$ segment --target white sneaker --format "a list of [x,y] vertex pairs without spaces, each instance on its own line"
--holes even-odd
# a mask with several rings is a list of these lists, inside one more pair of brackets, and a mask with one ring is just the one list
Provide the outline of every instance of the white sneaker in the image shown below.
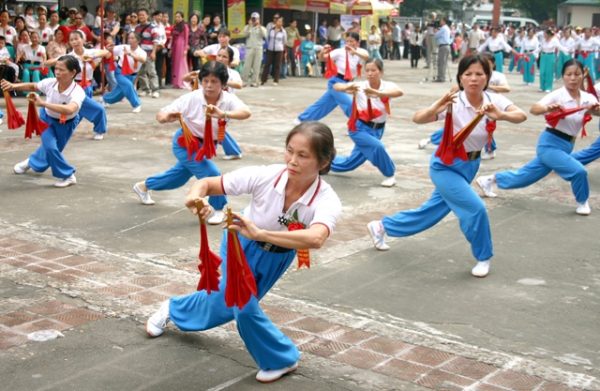
[[270,383],[275,381],[279,379],[283,376],[294,371],[298,368],[298,361],[291,366],[276,370],[259,370],[256,376],[256,380],[262,383]]
[[278,83],[277,82],[273,82],[273,86],[278,86]]
[[489,273],[490,266],[490,262],[489,260],[487,261],[480,261],[472,268],[471,273],[473,276],[483,278],[481,277],[486,277]]
[[301,124],[302,121],[298,118],[295,118],[293,121],[293,125],[295,126]]
[[390,177],[386,177],[380,184],[381,186],[386,187],[392,187],[396,185],[396,180],[394,176]]
[[427,145],[431,142],[431,139],[429,138],[424,138],[426,139],[421,139],[418,143],[418,149],[425,149]]
[[106,108],[110,107],[110,104],[105,101],[102,98],[101,103],[104,108]]
[[25,160],[18,163],[14,165],[13,170],[15,174],[19,175],[23,174],[30,169],[29,163],[29,159],[25,159]]
[[104,139],[104,134],[100,133],[94,133],[93,140],[99,141]]
[[136,107],[132,110],[132,113],[140,113],[142,108],[142,106],[140,105]]
[[242,158],[242,154],[238,154],[240,155],[224,155],[222,156],[222,160],[238,160]]
[[576,211],[577,214],[580,215],[586,216],[591,214],[591,209],[587,200],[583,203],[578,203],[578,205]]
[[477,185],[479,186],[483,193],[485,197],[489,197],[492,198],[497,197],[497,194],[493,191],[494,183],[494,175],[489,175],[485,176],[479,176],[476,180]]
[[490,160],[495,158],[495,151],[493,151],[489,152],[484,149],[486,148],[482,149],[480,157],[483,160]]
[[375,220],[368,223],[367,228],[369,233],[371,237],[375,248],[380,251],[386,251],[391,248],[385,243],[385,231],[382,224],[380,220]]
[[214,211],[212,215],[207,219],[207,223],[211,225],[217,225],[222,223],[225,219],[225,213],[221,210],[217,210],[219,211]]
[[141,94],[142,96],[147,97],[151,95],[151,92],[147,90],[145,92],[144,90]]
[[160,97],[160,95],[158,91],[154,91],[153,93],[152,91],[151,97],[156,99]]
[[77,183],[76,178],[74,174],[73,173],[70,177],[63,179],[55,183],[54,186],[58,188],[64,188],[68,187]]
[[141,203],[145,205],[154,205],[155,203],[152,199],[150,193],[150,191],[145,191],[145,192],[139,187],[137,183],[133,186],[133,191],[137,194],[140,199]]
[[164,329],[169,321],[169,300],[165,300],[161,305],[159,309],[147,320],[146,327],[146,331],[149,337],[157,337],[163,334]]

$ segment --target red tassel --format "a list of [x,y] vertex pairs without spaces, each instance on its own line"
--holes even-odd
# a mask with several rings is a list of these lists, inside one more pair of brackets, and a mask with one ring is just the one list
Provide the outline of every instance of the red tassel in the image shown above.
[[5,101],[7,114],[7,127],[12,130],[17,129],[22,126],[25,122],[23,116],[16,108],[13,102],[8,90],[4,90],[3,93]]
[[352,104],[352,108],[351,115],[347,123],[349,131],[354,133],[357,129],[356,123],[358,119],[358,111],[356,99],[356,94],[354,94],[353,97]]
[[586,68],[585,76],[585,80],[587,85],[586,87],[586,91],[596,97],[596,99],[599,99],[598,95],[594,86],[594,83],[590,73],[590,70]]
[[[207,294],[209,294],[213,291],[219,291],[219,274],[218,269],[222,261],[221,261],[220,257],[210,250],[209,246],[206,223],[200,216],[200,243],[199,258],[200,262],[198,266],[201,275],[198,283],[197,290],[206,290]],[[202,200],[198,200],[195,204],[199,212],[204,205]]]
[[38,115],[37,108],[34,101],[29,101],[28,107],[26,127],[25,128],[25,138],[31,139],[34,133],[39,136],[47,129],[49,125],[40,119]]
[[[225,302],[228,307],[236,306],[241,310],[248,302],[252,295],[257,296],[257,291],[256,282],[247,261],[236,232],[232,229],[228,229],[227,236],[227,277],[225,292]],[[228,209],[228,225],[232,225],[232,218],[231,209]]]
[[179,137],[177,141],[180,146],[186,149],[188,156],[188,160],[191,160],[194,153],[198,152],[199,148],[199,143],[197,138],[192,134],[187,125],[183,120],[183,116],[179,113],[179,120],[183,135]]
[[226,128],[226,124],[228,122],[224,119],[219,119],[218,122],[218,128],[217,139],[219,143],[222,143],[225,137]]
[[391,115],[390,100],[390,98],[386,96],[382,97],[380,99],[384,104],[387,115]]
[[486,130],[488,134],[487,145],[487,150],[491,150],[493,139],[493,133],[496,129],[496,125],[497,125],[495,120],[491,120],[487,119],[486,122]]
[[124,54],[123,57],[122,65],[121,70],[122,75],[126,75],[125,76],[133,74],[134,72],[131,68],[129,62],[127,54]]
[[346,51],[345,70],[344,76],[344,80],[349,81],[351,81],[353,78],[351,70],[350,71],[349,53],[350,52]]
[[216,150],[214,141],[213,137],[212,124],[212,116],[211,118],[208,111],[205,115],[205,119],[204,138],[202,147],[199,149],[195,160],[199,161],[205,158],[210,159],[216,155]]
[[85,61],[82,61],[83,65],[82,70],[82,78],[79,83],[81,87],[85,90],[87,87],[91,85],[91,81],[88,81],[87,78],[86,74],[87,66]]
[[362,64],[358,63],[357,66],[357,76],[359,79],[362,75]]

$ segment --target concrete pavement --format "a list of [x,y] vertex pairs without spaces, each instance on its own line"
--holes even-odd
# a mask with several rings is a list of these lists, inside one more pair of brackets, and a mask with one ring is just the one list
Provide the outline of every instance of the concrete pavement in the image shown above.
[[[430,104],[451,85],[419,82],[426,70],[411,70],[406,62],[386,62],[386,78],[397,82],[406,94],[394,102],[384,140],[397,165],[398,186],[387,190],[378,186],[382,176],[369,163],[352,173],[326,176],[344,202],[344,216],[326,248],[314,253],[315,261],[311,270],[290,270],[264,300],[268,313],[299,345],[304,355],[297,373],[271,386],[277,389],[425,389],[520,390],[600,389],[600,336],[598,329],[600,270],[600,246],[597,241],[600,171],[595,163],[589,166],[592,216],[577,217],[569,185],[553,175],[528,189],[500,192],[500,198],[488,200],[495,250],[491,275],[481,280],[468,275],[473,262],[469,248],[452,216],[421,235],[391,241],[391,252],[375,252],[366,234],[365,223],[402,209],[417,207],[433,190],[426,170],[431,149],[417,150],[417,142],[442,124],[416,125],[409,122],[413,112]],[[174,163],[169,144],[175,126],[159,125],[153,118],[157,110],[182,92],[165,89],[160,99],[143,98],[143,112],[133,115],[125,102],[109,108],[109,133],[104,141],[91,141],[91,125],[83,123],[66,149],[66,156],[77,168],[78,185],[62,190],[52,188],[50,174],[15,176],[11,167],[38,146],[39,140],[22,140],[22,130],[0,132],[0,303],[0,376],[14,389],[227,389],[251,389],[262,387],[254,381],[255,367],[231,324],[206,333],[185,334],[171,329],[158,340],[146,340],[141,324],[162,299],[195,289],[198,223],[181,205],[186,189],[155,193],[156,206],[141,206],[131,190],[133,183]],[[242,161],[216,161],[223,173],[248,164],[268,164],[281,161],[284,137],[297,113],[320,96],[326,84],[322,79],[285,79],[278,87],[244,88],[239,95],[252,109],[253,118],[230,127],[245,151]],[[481,173],[520,166],[534,155],[536,138],[544,122],[533,116],[520,126],[498,123],[498,157],[482,164]],[[523,87],[517,75],[508,76],[514,91],[507,96],[525,110],[543,95],[533,87]],[[348,153],[353,145],[344,132],[345,120],[338,109],[325,120],[333,129],[339,154]],[[44,342],[27,341],[27,333],[45,329],[61,330],[65,338]],[[220,236],[217,228],[209,228],[213,248],[217,248]],[[233,208],[244,207],[247,197],[230,199]],[[578,140],[578,148],[589,144],[598,133],[592,130],[590,139]]]

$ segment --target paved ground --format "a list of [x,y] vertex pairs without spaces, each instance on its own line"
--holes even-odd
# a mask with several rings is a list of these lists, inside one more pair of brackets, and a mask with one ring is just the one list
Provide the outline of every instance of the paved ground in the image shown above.
[[[433,102],[450,84],[420,83],[426,71],[409,69],[407,62],[388,63],[387,78],[398,82],[407,95],[392,104],[393,117],[386,129],[385,141],[397,165],[398,186],[390,189],[379,188],[380,174],[369,163],[352,173],[327,177],[344,202],[344,216],[328,245],[315,254],[312,269],[297,271],[293,267],[264,300],[266,311],[299,346],[304,355],[297,373],[268,387],[275,389],[314,390],[402,389],[407,390],[533,390],[600,389],[600,334],[598,328],[600,273],[600,246],[597,240],[600,174],[597,164],[589,165],[592,216],[578,217],[569,186],[554,175],[527,189],[501,192],[498,199],[487,200],[494,235],[495,255],[490,276],[477,280],[468,274],[473,263],[468,246],[451,215],[434,229],[416,236],[392,241],[392,250],[384,254],[373,250],[364,226],[369,220],[423,203],[432,189],[426,168],[432,148],[417,150],[416,143],[437,127],[411,124],[412,112]],[[130,186],[136,181],[171,166],[170,139],[175,127],[154,122],[155,111],[182,92],[167,90],[160,99],[143,98],[143,113],[134,115],[125,103],[109,108],[109,136],[102,142],[91,141],[91,126],[84,122],[66,149],[66,156],[77,168],[78,185],[64,190],[53,189],[50,174],[14,176],[11,167],[38,146],[39,139],[24,141],[21,132],[3,131],[0,135],[0,375],[9,390],[138,389],[259,389],[254,377],[256,369],[231,323],[205,333],[183,333],[171,328],[161,339],[147,340],[141,323],[167,297],[192,291],[197,280],[198,222],[181,205],[186,188],[154,194],[157,205],[148,208],[137,203]],[[216,161],[224,172],[249,164],[265,164],[282,161],[283,140],[296,114],[323,93],[323,79],[287,79],[277,87],[247,88],[239,94],[253,110],[253,118],[231,128],[244,150],[243,161]],[[543,119],[532,117],[520,127],[499,123],[497,159],[483,163],[481,173],[517,167],[532,157]],[[508,77],[515,90],[508,96],[525,109],[542,96],[535,88],[522,86],[517,75]],[[337,110],[325,120],[334,130],[339,153],[347,153],[352,146],[344,130],[345,120]],[[44,342],[31,341],[31,331],[58,330],[64,337]],[[217,248],[220,236],[217,228],[209,228],[213,248]],[[596,137],[594,121],[590,138],[577,141],[580,149]],[[241,208],[248,198],[230,199],[233,208]]]

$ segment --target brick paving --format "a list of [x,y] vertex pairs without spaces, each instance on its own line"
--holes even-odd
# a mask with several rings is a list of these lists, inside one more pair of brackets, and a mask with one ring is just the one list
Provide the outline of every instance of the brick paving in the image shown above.
[[[303,352],[364,370],[371,371],[435,390],[459,390],[463,389],[488,391],[501,390],[533,390],[540,391],[577,390],[564,384],[548,381],[543,378],[503,368],[447,352],[391,338],[372,332],[346,326],[315,316],[308,316],[300,312],[272,305],[263,305],[265,311],[276,324],[297,343]],[[173,294],[182,294],[190,291],[184,286],[173,282],[158,273],[154,274],[130,276],[113,264],[10,237],[0,237],[0,265],[29,271],[54,280],[59,284],[76,285],[83,281],[93,279],[102,283],[102,287],[95,288],[95,293],[119,300],[126,300],[145,306],[153,307]],[[62,331],[104,318],[104,313],[86,308],[84,304],[78,306],[56,299],[44,300],[5,312],[0,312],[0,349],[7,349],[27,343],[27,334],[38,330],[53,329]],[[235,324],[229,323],[223,329],[235,334]],[[191,269],[189,263],[181,263],[180,269],[187,272]],[[112,278],[116,273],[120,278]]]

